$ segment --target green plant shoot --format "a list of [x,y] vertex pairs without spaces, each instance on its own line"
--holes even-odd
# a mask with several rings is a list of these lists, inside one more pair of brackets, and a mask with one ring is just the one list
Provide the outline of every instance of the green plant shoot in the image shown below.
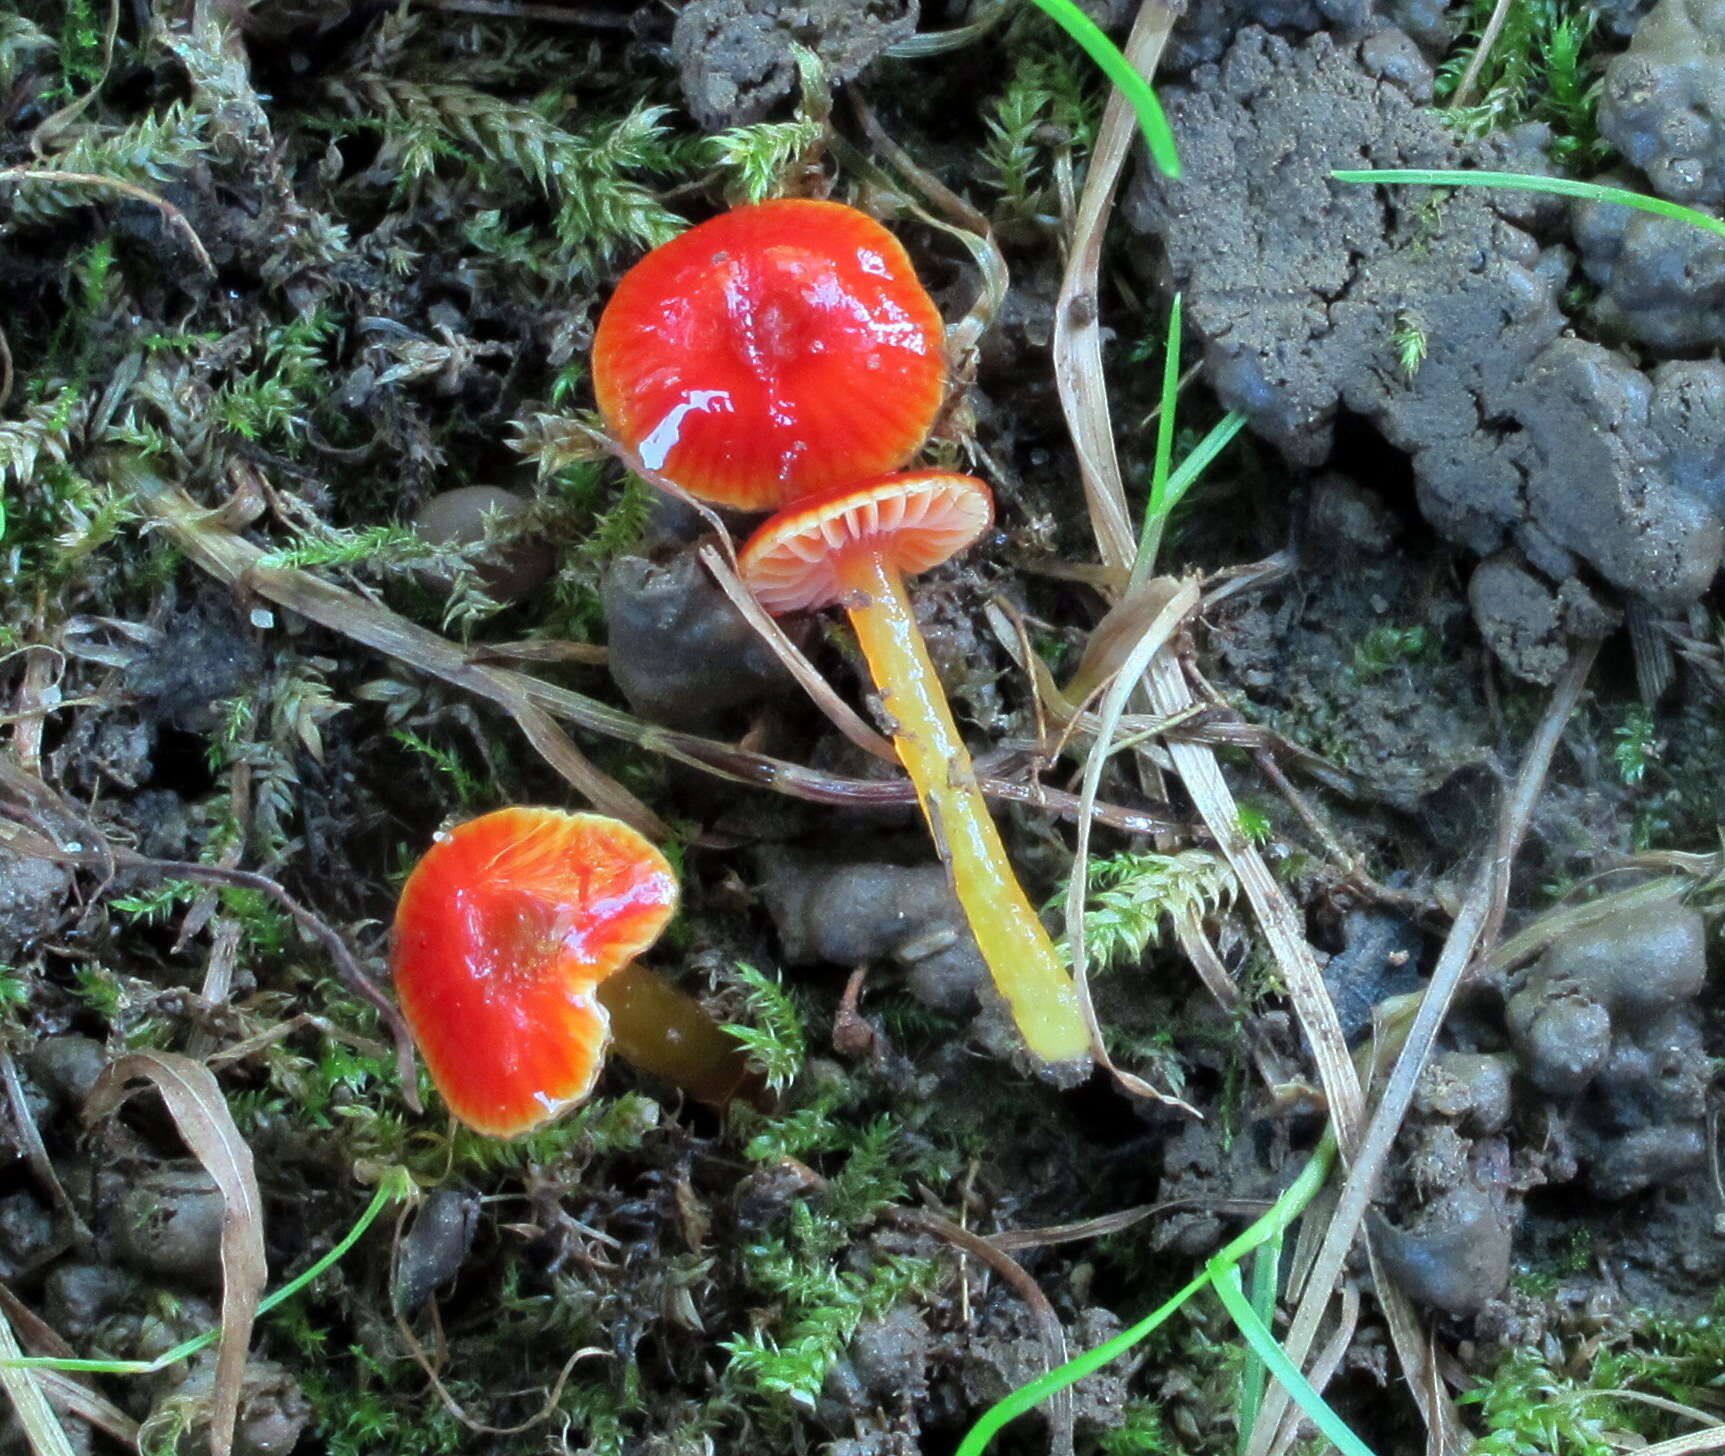
[[1136,591],[1148,578],[1154,566],[1162,535],[1172,504],[1169,500],[1169,481],[1180,368],[1183,297],[1177,291],[1172,299],[1164,357],[1164,367],[1151,486],[1139,546],[1129,580],[1129,591]]

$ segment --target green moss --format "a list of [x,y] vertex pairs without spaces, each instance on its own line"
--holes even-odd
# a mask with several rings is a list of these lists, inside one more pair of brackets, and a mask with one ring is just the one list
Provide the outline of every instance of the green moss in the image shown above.
[[1354,653],[1353,671],[1358,677],[1369,680],[1385,673],[1398,666],[1432,660],[1436,653],[1431,632],[1423,625],[1404,627],[1382,626],[1370,632]]
[[1145,1400],[1134,1400],[1127,1403],[1119,1426],[1100,1434],[1096,1448],[1100,1456],[1173,1456],[1182,1449],[1180,1444],[1168,1431],[1160,1409],[1156,1404]]
[[829,1371],[862,1321],[880,1315],[901,1299],[930,1285],[937,1270],[929,1260],[865,1253],[856,1244],[858,1232],[882,1210],[906,1197],[897,1127],[884,1117],[842,1137],[848,1146],[834,1174],[814,1197],[796,1202],[775,1232],[742,1250],[743,1271],[751,1286],[772,1301],[773,1318],[760,1326],[720,1342],[731,1355],[724,1379],[735,1398],[769,1416],[788,1417],[793,1406],[811,1407]]
[[356,1344],[347,1349],[347,1360],[334,1364],[323,1360],[307,1367],[300,1375],[301,1389],[313,1411],[313,1427],[330,1456],[374,1456],[383,1451],[392,1456],[451,1456],[470,1448],[473,1437],[438,1400],[424,1398],[424,1375],[410,1361],[387,1365]]
[[728,1023],[726,1028],[745,1048],[773,1091],[782,1092],[792,1084],[802,1069],[807,1047],[801,1019],[780,981],[742,963],[735,968],[736,979],[747,988],[746,1006],[751,1018],[749,1023]]
[[[1086,959],[1097,973],[1139,961],[1151,945],[1159,943],[1164,916],[1194,910],[1207,915],[1233,897],[1234,879],[1224,860],[1206,851],[1188,850],[1173,854],[1129,851],[1089,861],[1085,921]],[[1064,910],[1067,892],[1064,887],[1049,901],[1049,908]],[[1063,938],[1058,947],[1069,957],[1070,945]]]
[[1045,34],[1044,45],[1026,45],[1018,54],[1005,89],[983,112],[988,137],[980,153],[984,181],[1000,196],[996,217],[1015,220],[1059,215],[1053,172],[1056,156],[1088,151],[1093,142],[1099,109],[1092,85],[1094,77],[1068,47],[1058,43],[1053,26],[1028,19],[1023,28]]
[[1654,1442],[1693,1429],[1689,1422],[1624,1394],[1633,1392],[1693,1405],[1710,1405],[1725,1356],[1725,1295],[1716,1295],[1712,1310],[1691,1321],[1643,1313],[1629,1316],[1618,1340],[1601,1342],[1587,1336],[1588,1353],[1566,1352],[1564,1358],[1548,1365],[1539,1349],[1519,1348],[1506,1351],[1493,1373],[1461,1398],[1462,1405],[1477,1407],[1472,1420],[1485,1432],[1475,1449],[1482,1456],[1608,1456],[1625,1448],[1619,1432]]
[[[1547,121],[1553,128],[1552,156],[1558,163],[1594,169],[1610,158],[1611,148],[1598,136],[1597,107],[1604,54],[1595,42],[1596,11],[1583,0],[1522,0],[1509,8],[1508,17],[1477,80],[1473,100],[1446,113],[1454,124],[1473,135],[1532,121]],[[1477,48],[1481,34],[1495,7],[1495,0],[1470,0],[1471,33],[1466,43],[1440,67],[1436,90],[1440,104],[1452,97]]]
[[1655,729],[1652,711],[1642,703],[1632,703],[1623,708],[1619,723],[1611,730],[1614,741],[1611,753],[1625,784],[1633,786],[1642,780],[1649,766],[1660,756],[1661,748]]

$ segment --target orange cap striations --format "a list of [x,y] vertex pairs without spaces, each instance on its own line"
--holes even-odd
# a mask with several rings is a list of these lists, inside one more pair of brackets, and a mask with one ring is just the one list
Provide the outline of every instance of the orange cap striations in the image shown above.
[[402,891],[394,926],[392,965],[398,998],[435,1084],[455,1116],[478,1131],[508,1137],[529,1130],[587,1096],[598,1076],[610,1036],[608,1016],[594,994],[599,984],[655,941],[676,909],[678,883],[670,866],[657,849],[634,830],[605,816],[517,806],[487,814],[444,833],[413,870]]
[[988,485],[974,477],[932,470],[885,475],[797,501],[761,526],[739,554],[740,573],[767,611],[779,614],[821,606],[845,594],[839,565],[850,554],[865,550],[879,553],[900,572],[908,575],[930,569],[973,543],[993,522],[993,500]]
[[819,489],[901,466],[920,448],[942,403],[945,376],[944,325],[901,245],[885,228],[857,210],[835,202],[790,199],[732,209],[650,252],[622,278],[599,322],[592,357],[595,393],[607,426],[642,465],[706,501],[741,509],[770,509]]

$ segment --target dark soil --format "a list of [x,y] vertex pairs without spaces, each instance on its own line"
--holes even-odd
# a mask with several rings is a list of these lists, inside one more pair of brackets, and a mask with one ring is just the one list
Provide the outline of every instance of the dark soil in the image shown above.
[[[928,453],[997,483],[999,528],[914,589],[933,657],[986,772],[1074,788],[1089,742],[1055,743],[1019,646],[1064,685],[1108,605],[1049,357],[1061,273],[1104,94],[1074,46],[1029,6],[717,0],[656,7],[87,5],[26,2],[0,20],[0,167],[0,218],[5,742],[0,747],[0,1265],[7,1315],[28,1353],[147,1360],[218,1323],[231,1207],[154,1095],[88,1125],[81,1110],[106,1065],[139,1049],[203,1064],[256,1170],[270,1289],[327,1256],[398,1169],[415,1191],[254,1332],[235,1438],[239,1452],[950,1453],[986,1406],[1155,1309],[1286,1188],[1319,1140],[1326,1110],[1280,967],[1177,775],[1152,788],[1120,753],[1106,771],[1092,849],[1096,1007],[1115,1059],[1185,1104],[1139,1097],[1101,1072],[1062,1086],[1028,1062],[898,775],[837,734],[701,564],[710,525],[594,451],[586,349],[615,278],[648,248],[753,191],[841,197],[894,227],[950,321],[981,291],[962,218],[912,167],[984,214],[1011,280]],[[1725,196],[1725,4],[1712,0],[1526,6],[1467,113],[1445,110],[1489,6],[1422,0],[1216,0],[1175,27],[1158,82],[1186,165],[1177,183],[1133,160],[1102,264],[1106,384],[1134,511],[1150,472],[1168,300],[1179,290],[1196,379],[1180,397],[1180,453],[1229,409],[1249,424],[1172,518],[1160,566],[1229,581],[1177,645],[1214,696],[1203,717],[1254,841],[1299,909],[1345,1033],[1363,1057],[1430,973],[1554,683],[1603,642],[1512,869],[1503,936],[1523,954],[1483,962],[1462,986],[1367,1219],[1385,1271],[1415,1303],[1482,1449],[1596,1452],[1690,1428],[1662,1410],[1599,1397],[1543,1424],[1540,1406],[1593,1380],[1713,1409],[1725,1206],[1716,1145],[1718,843],[1725,769],[1725,659],[1715,582],[1725,551],[1725,259],[1717,236],[1664,217],[1521,192],[1344,186],[1334,168],[1468,166],[1599,178],[1718,213]],[[684,881],[682,910],[651,964],[764,1046],[772,1092],[717,1111],[613,1060],[586,1107],[508,1144],[454,1125],[428,1082],[403,1087],[388,1018],[330,948],[387,991],[387,929],[402,877],[441,826],[511,802],[581,806],[576,780],[656,818]],[[997,1451],[1234,1451],[1242,1342],[1218,1303],[1200,1298],[1147,1342],[999,1437]],[[213,1348],[146,1376],[91,1376],[101,1407],[63,1418],[73,1449],[203,1450],[219,1379]],[[1348,1273],[1367,1298],[1327,1398],[1379,1453],[1426,1449],[1362,1259]],[[1001,825],[1034,902],[1055,904],[1073,863],[1071,814],[1000,803]],[[872,710],[855,641],[833,613],[784,624],[843,698]],[[1187,905],[1238,993],[1217,1000],[1170,928]],[[483,686],[505,667],[555,685],[562,728]],[[1551,25],[1577,24],[1580,101],[1554,79]],[[1587,918],[1594,898],[1640,886],[1639,908]],[[1087,5],[1120,36],[1137,7]]]

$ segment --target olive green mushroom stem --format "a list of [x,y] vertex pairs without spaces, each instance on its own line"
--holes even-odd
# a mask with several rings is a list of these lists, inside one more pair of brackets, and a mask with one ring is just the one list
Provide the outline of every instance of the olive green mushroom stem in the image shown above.
[[1014,874],[906,596],[899,571],[876,551],[851,550],[837,566],[849,616],[892,725],[895,750],[912,782],[959,901],[996,987],[1007,1002],[1028,1049],[1044,1062],[1066,1062],[1088,1057],[1091,1042],[1075,985]]
[[599,984],[597,996],[609,1016],[612,1050],[632,1066],[679,1088],[695,1100],[722,1107],[738,1097],[751,1102],[760,1096],[763,1084],[748,1060],[746,1049],[693,998],[641,965],[631,962]]

